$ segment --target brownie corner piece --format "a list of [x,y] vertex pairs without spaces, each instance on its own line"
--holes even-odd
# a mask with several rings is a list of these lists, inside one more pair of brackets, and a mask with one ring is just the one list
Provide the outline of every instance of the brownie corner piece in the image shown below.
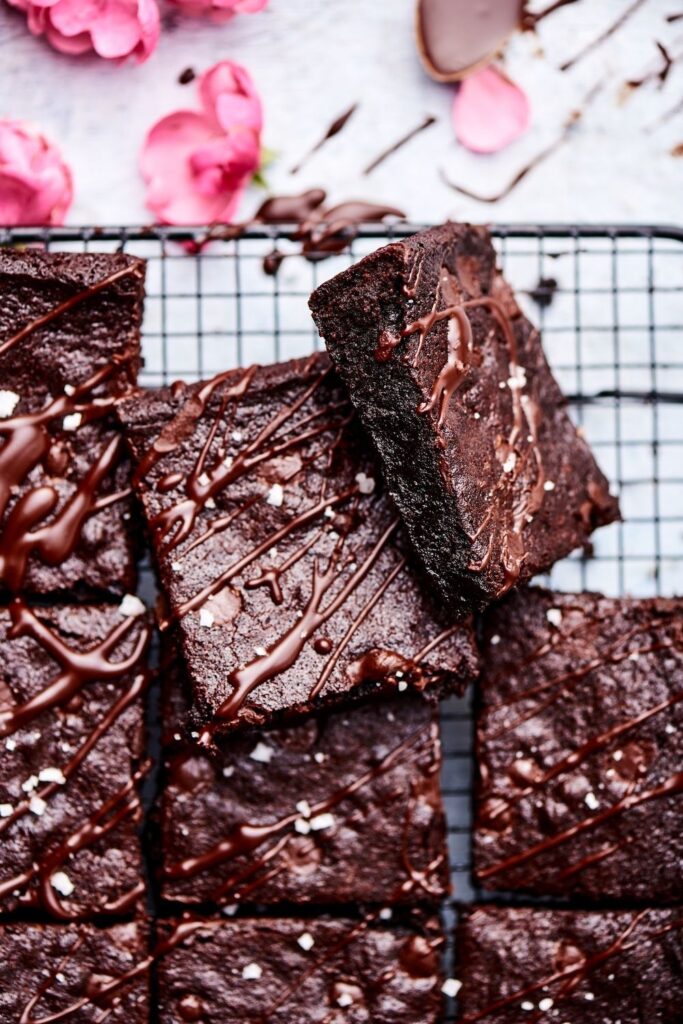
[[142,502],[169,611],[165,625],[176,625],[193,695],[193,720],[206,737],[242,726],[271,724],[318,711],[415,689],[435,696],[462,691],[476,673],[477,658],[471,622],[459,622],[426,593],[411,563],[412,554],[370,449],[326,353],[285,363],[230,371],[210,381],[147,392],[117,406],[136,468],[134,477]]
[[[448,851],[439,780],[442,762],[437,708],[417,695],[320,715],[285,728],[238,734],[210,753],[183,736],[188,701],[176,660],[167,659],[163,674],[164,772],[160,820],[162,852],[161,889],[164,899],[180,904],[315,905],[435,905],[449,893]],[[358,869],[366,859],[374,864],[371,873]],[[255,828],[254,841],[239,839]]]
[[565,594],[533,587],[510,595],[484,616],[477,738],[478,781],[474,833],[474,874],[485,889],[526,892],[538,896],[563,896],[570,892],[592,902],[675,903],[683,898],[683,832],[680,826],[683,804],[683,599],[610,598],[591,593]]
[[0,707],[0,912],[37,912],[59,920],[128,915],[140,906],[146,888],[138,831],[142,813],[137,784],[145,771],[142,696],[146,684],[145,655],[150,630],[141,602],[129,597],[122,605],[71,605],[30,607],[19,600],[0,610],[0,652],[3,664]]
[[656,1020],[660,1024],[680,1024],[683,1001],[683,918],[678,908],[611,911],[579,911],[481,905],[472,907],[460,922],[456,933],[456,952],[460,985],[458,993],[459,1020],[463,1022],[483,1021],[487,1024],[519,1024],[520,1019],[570,1021],[574,1024],[592,1024],[597,1021],[647,1022]]
[[310,1024],[324,1020],[366,1020],[378,1024],[439,1024],[442,1010],[440,957],[445,937],[437,918],[428,918],[414,926],[378,927],[361,920],[321,918],[264,918],[259,919],[211,920],[184,920],[174,931],[171,922],[163,929],[168,953],[159,960],[159,1024],[182,1024],[191,1012],[228,1024],[249,1020],[267,1020],[272,1024]]
[[0,582],[3,592],[48,596],[90,598],[109,593],[122,595],[136,588],[136,550],[128,463],[112,410],[116,397],[135,384],[140,363],[140,333],[145,270],[144,261],[124,254],[48,253],[40,250],[0,248]]
[[0,923],[0,1019],[7,1022],[48,1022],[62,1020],[95,1024],[106,1019],[113,1024],[147,1024],[150,1010],[147,970],[147,929],[144,922],[129,922],[106,927],[9,922]]
[[469,225],[447,224],[385,246],[321,286],[311,296],[310,305],[317,327],[380,455],[389,488],[430,578],[443,597],[464,608],[482,607],[515,585],[533,577],[585,542],[594,528],[618,518],[618,505],[588,446],[570,421],[562,395],[543,354],[539,333],[523,314],[496,267],[496,257],[487,230]]

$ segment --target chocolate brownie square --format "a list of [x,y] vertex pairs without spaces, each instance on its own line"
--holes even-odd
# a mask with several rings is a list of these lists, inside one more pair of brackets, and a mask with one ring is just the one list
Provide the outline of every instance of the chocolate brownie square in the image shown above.
[[213,734],[239,726],[269,723],[379,695],[413,689],[439,695],[462,690],[477,668],[470,622],[461,625],[429,599],[411,567],[407,542],[345,393],[324,353],[282,364],[229,371],[207,382],[191,385],[181,383],[122,401],[119,411],[136,467],[134,475],[148,522],[162,586],[170,606],[165,624],[176,623],[193,693],[195,722],[207,744]]
[[131,922],[104,928],[82,925],[48,925],[24,923],[0,923],[0,1019],[7,1024],[46,1024],[63,1020],[71,1024],[96,1024],[105,1020],[110,1024],[146,1024],[149,1018],[149,996],[146,964],[147,946],[144,925]]
[[[175,664],[168,662],[162,670],[166,693],[164,703],[165,774],[161,808],[162,858],[162,896],[186,904],[248,902],[262,904],[436,903],[449,892],[449,879],[444,817],[440,791],[441,750],[437,709],[418,696],[405,696],[383,703],[322,715],[284,729],[237,734],[212,755],[183,737],[188,702]],[[358,870],[363,863],[373,863],[372,871]]]
[[495,253],[487,229],[448,223],[384,247],[318,288],[309,299],[313,317],[363,422],[379,452],[389,488],[431,580],[451,607],[479,608],[542,571],[585,542],[594,528],[618,518],[618,506],[591,452],[569,419],[563,397],[546,361],[538,332],[521,312],[510,288],[497,270]]
[[456,955],[462,985],[458,994],[461,1024],[515,1024],[527,1020],[542,1024],[602,1024],[606,1022],[617,1024],[680,1024],[683,1001],[683,913],[680,908],[597,912],[478,906],[468,913],[458,931]]
[[137,830],[141,815],[136,783],[143,770],[143,726],[140,696],[145,686],[144,656],[149,630],[141,601],[129,595],[120,605],[82,605],[30,608],[19,600],[0,610],[0,655],[3,665],[0,701],[0,912],[31,907],[64,920],[98,914],[124,914],[134,909],[144,890]]
[[647,599],[610,599],[597,594],[562,594],[531,588],[511,596],[487,614],[483,629],[481,694],[477,728],[478,787],[474,850],[475,878],[486,888],[562,896],[571,893],[595,900],[615,899],[656,903],[682,900],[683,888],[683,600]]
[[186,921],[164,939],[171,949],[159,959],[159,1024],[180,1024],[192,1019],[207,1024],[235,1024],[247,1021],[267,1021],[271,1024],[311,1024],[324,1021],[333,1024],[371,1022],[375,1024],[437,1024],[441,1019],[440,951],[444,940],[438,919],[428,919],[422,929],[375,927],[362,920],[265,918],[224,921]]
[[145,265],[141,260],[121,254],[50,254],[36,250],[0,249],[0,591],[43,595],[58,593],[89,597],[109,592],[120,595],[134,590],[136,577],[127,458],[112,409],[115,398],[135,383],[140,360],[140,334]]

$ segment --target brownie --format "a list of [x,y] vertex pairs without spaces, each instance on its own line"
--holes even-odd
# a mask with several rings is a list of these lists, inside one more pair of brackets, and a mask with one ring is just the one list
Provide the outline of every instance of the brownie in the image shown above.
[[136,577],[128,467],[124,446],[111,408],[115,397],[135,383],[140,360],[140,332],[145,266],[143,261],[121,254],[52,254],[30,249],[0,249],[0,546],[0,590],[44,595],[58,593],[92,598],[108,592],[121,595],[134,590]]
[[246,1021],[267,1021],[271,1024],[359,1024],[370,1021],[374,1024],[434,1024],[441,1019],[440,954],[443,936],[437,919],[429,919],[421,930],[404,927],[371,927],[367,921],[331,919],[263,919],[184,922],[180,944],[176,935],[166,939],[168,946],[177,945],[159,958],[159,1022],[165,1024],[200,1021],[204,1024],[231,1024]]
[[[171,663],[164,671],[165,776],[161,812],[163,858],[162,895],[185,904],[244,901],[262,904],[434,903],[448,894],[449,880],[444,818],[439,783],[441,752],[437,709],[418,696],[405,696],[383,703],[324,715],[284,729],[235,735],[212,758],[205,749],[182,739],[188,704],[179,675]],[[361,870],[365,862],[373,863],[372,872]]]
[[147,946],[144,926],[132,922],[118,924],[109,928],[99,928],[88,925],[49,925],[18,923],[0,924],[0,1019],[7,1024],[48,1024],[53,1021],[64,1020],[71,1024],[96,1024],[106,1019],[107,1024],[146,1024],[149,1018],[149,1002],[146,964]]
[[615,899],[653,903],[681,901],[683,889],[683,600],[612,599],[596,594],[561,594],[534,588],[512,595],[486,615],[483,629],[481,690],[477,730],[478,785],[474,850],[475,878],[488,889],[519,890],[541,895],[579,895],[594,900]]
[[411,540],[437,590],[453,608],[481,607],[542,571],[585,542],[594,528],[618,518],[618,506],[588,447],[569,419],[564,399],[546,361],[538,332],[518,308],[512,291],[496,268],[496,258],[487,229],[448,223],[384,247],[318,288],[309,299],[313,316],[363,422],[378,449],[390,491],[407,526]]
[[561,1024],[680,1024],[683,1004],[683,914],[680,909],[655,909],[596,912],[476,906],[459,927],[456,953],[462,985],[458,995],[461,1024],[516,1024],[527,1020],[536,1024]]
[[141,694],[145,685],[144,656],[149,630],[141,601],[128,595],[120,605],[82,605],[30,608],[19,600],[0,610],[0,656],[3,664],[0,697],[0,911],[31,907],[58,918],[129,913],[143,894],[142,864],[137,832],[142,812],[135,784],[144,769]]
[[268,723],[378,695],[416,689],[438,695],[462,690],[477,669],[471,623],[459,624],[425,594],[411,564],[396,512],[383,487],[372,455],[325,353],[282,364],[229,371],[205,383],[179,384],[124,400],[118,409],[136,466],[134,476],[150,528],[161,584],[170,607],[164,625],[176,622],[194,699],[193,716],[203,741],[237,726]]

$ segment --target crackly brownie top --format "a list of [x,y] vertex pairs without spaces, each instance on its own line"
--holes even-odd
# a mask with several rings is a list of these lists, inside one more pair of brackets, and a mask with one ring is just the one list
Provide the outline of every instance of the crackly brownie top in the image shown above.
[[[170,666],[162,670],[166,689],[164,724],[166,769],[162,804],[163,896],[186,903],[245,901],[255,903],[434,903],[448,892],[448,863],[439,782],[441,759],[437,710],[422,698],[405,694],[394,700],[309,719],[298,725],[232,737],[213,755],[182,738],[188,709],[177,672]],[[372,872],[360,869],[365,862],[372,862]]]
[[563,1022],[583,1024],[680,1024],[683,1001],[683,913],[680,909],[609,912],[576,912],[486,906],[474,908],[465,918],[457,935],[456,954],[462,986],[458,995],[461,1024],[517,1024],[525,1019],[540,1024]]
[[137,467],[136,475],[170,608],[169,619],[179,622],[182,647],[194,693],[197,723],[214,730],[291,715],[386,688],[461,688],[475,670],[470,627],[437,612],[409,565],[406,543],[368,447],[325,354],[289,363],[231,371],[202,384],[175,386],[127,400],[118,408]]
[[437,919],[428,919],[420,929],[378,927],[368,921],[315,919],[261,919],[184,923],[181,943],[172,932],[165,941],[176,946],[159,958],[160,1024],[180,1024],[192,1019],[207,1024],[229,1024],[246,1021],[267,1021],[271,1024],[360,1024],[371,1021],[375,1024],[434,1024],[441,1019],[440,958],[443,936]]
[[139,599],[127,597],[121,606],[70,606],[30,608],[19,600],[0,612],[0,654],[3,663],[0,702],[0,911],[31,906],[59,918],[128,911],[142,894],[141,860],[136,833],[141,811],[135,783],[142,766],[142,716],[140,698],[146,680],[141,663],[149,632]]
[[587,445],[576,432],[542,350],[539,333],[523,315],[510,288],[499,274],[489,234],[484,228],[447,224],[382,248],[318,288],[309,300],[314,318],[380,456],[387,480],[417,551],[442,595],[465,606],[484,604],[551,565],[585,540],[594,527],[617,517],[617,504]]
[[126,521],[130,515],[127,468],[122,462],[123,446],[110,412],[115,397],[135,382],[140,359],[139,333],[142,307],[144,262],[121,254],[105,255],[48,254],[43,251],[0,249],[0,588],[13,592],[125,592],[135,584],[134,559]]
[[[114,1024],[147,1024],[149,1010],[146,970],[139,970],[147,954],[144,925],[132,923],[120,924],[110,928],[99,928],[83,925],[60,926],[16,923],[0,924],[0,1019],[9,1024],[42,1024],[63,1019],[70,1024],[95,1024],[105,1020]],[[109,999],[105,989],[113,980],[116,986]],[[130,971],[135,973],[128,983],[123,980]]]
[[582,893],[596,899],[613,898],[659,901],[679,900],[683,895],[683,637],[683,600],[610,599],[596,594],[559,594],[533,588],[510,597],[486,616],[482,652],[481,709],[477,726],[477,750],[480,775],[475,840],[475,866],[478,877],[487,887],[559,894]]

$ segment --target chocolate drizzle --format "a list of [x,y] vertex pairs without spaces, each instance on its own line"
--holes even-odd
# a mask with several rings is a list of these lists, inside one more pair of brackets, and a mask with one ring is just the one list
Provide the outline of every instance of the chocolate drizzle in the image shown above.
[[297,164],[292,167],[290,173],[295,175],[301,169],[311,156],[321,149],[326,142],[341,132],[351,117],[358,107],[358,103],[353,103],[349,108],[333,121],[323,135]]

